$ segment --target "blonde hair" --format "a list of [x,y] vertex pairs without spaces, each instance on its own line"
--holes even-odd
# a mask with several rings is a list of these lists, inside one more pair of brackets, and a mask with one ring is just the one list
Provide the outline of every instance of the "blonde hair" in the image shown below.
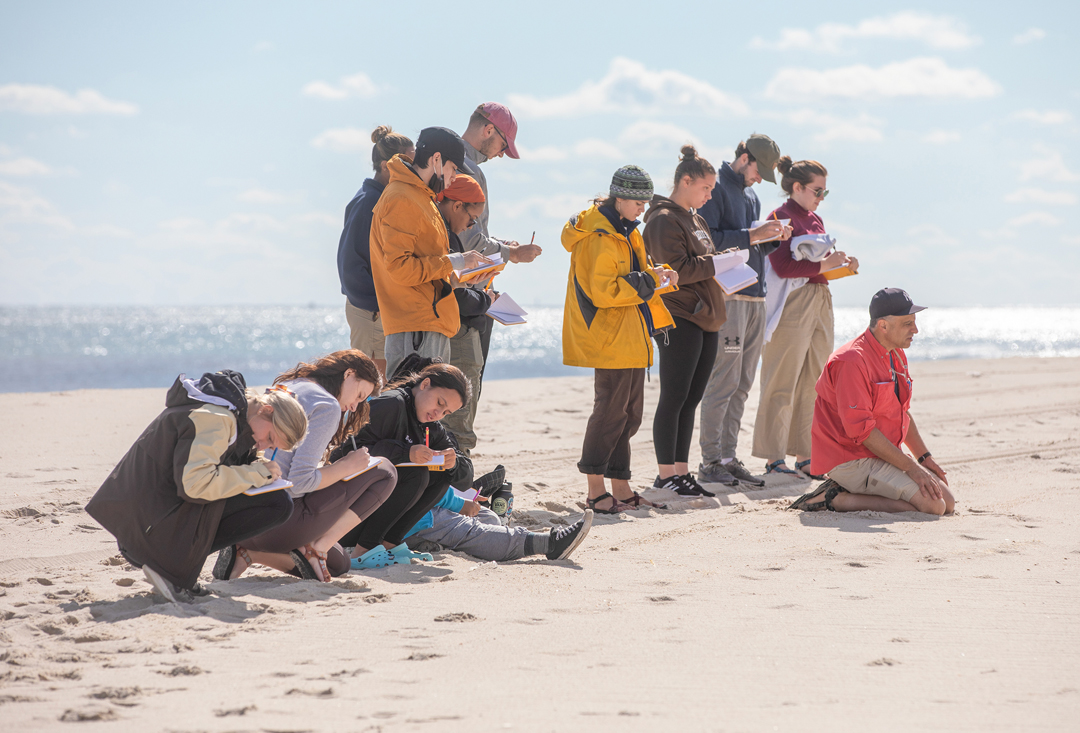
[[245,392],[248,402],[249,417],[259,406],[271,406],[273,410],[270,419],[283,444],[281,450],[293,450],[300,444],[307,434],[308,424],[306,413],[293,394],[283,389],[273,389],[264,394],[260,394],[249,388]]

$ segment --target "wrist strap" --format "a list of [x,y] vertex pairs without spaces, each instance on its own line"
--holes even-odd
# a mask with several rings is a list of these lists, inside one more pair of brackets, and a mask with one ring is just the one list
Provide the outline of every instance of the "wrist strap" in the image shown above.
[[926,459],[928,458],[932,455],[930,451],[928,451],[925,453],[917,459],[918,464],[923,464]]

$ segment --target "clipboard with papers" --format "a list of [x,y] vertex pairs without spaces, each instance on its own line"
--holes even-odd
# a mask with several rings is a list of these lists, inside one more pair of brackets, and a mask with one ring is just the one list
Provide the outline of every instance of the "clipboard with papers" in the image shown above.
[[492,276],[505,269],[506,265],[500,253],[495,253],[487,257],[492,261],[473,268],[464,269],[456,272],[458,281],[464,283],[471,283]]

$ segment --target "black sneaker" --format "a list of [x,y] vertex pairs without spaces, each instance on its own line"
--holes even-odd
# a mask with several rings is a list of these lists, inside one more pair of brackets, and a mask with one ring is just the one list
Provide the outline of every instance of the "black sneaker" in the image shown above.
[[707,497],[715,497],[716,494],[703,488],[696,480],[691,473],[689,473],[679,477],[682,481],[694,491],[697,495]]
[[587,535],[591,527],[594,514],[591,509],[586,509],[582,519],[570,526],[552,529],[549,536],[548,549],[546,556],[549,560],[559,560],[568,558]]
[[723,468],[727,470],[730,475],[739,481],[753,486],[760,487],[766,486],[764,480],[756,477],[749,472],[745,467],[743,463],[736,458],[731,462],[723,464]]
[[699,496],[698,491],[692,486],[683,481],[681,477],[675,476],[664,478],[657,476],[653,485],[653,489],[665,489],[671,491],[680,496]]

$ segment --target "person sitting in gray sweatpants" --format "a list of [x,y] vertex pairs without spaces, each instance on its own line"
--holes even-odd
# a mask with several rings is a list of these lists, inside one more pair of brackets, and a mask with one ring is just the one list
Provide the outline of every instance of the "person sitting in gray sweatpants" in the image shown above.
[[523,527],[503,527],[497,514],[475,502],[462,499],[451,488],[442,499],[406,536],[406,544],[415,551],[422,551],[423,542],[434,542],[446,550],[459,551],[482,560],[504,562],[523,558],[527,556],[543,554],[550,560],[566,559],[577,548],[588,533],[593,519],[593,510],[587,510],[582,518],[573,524],[542,533],[533,532]]

